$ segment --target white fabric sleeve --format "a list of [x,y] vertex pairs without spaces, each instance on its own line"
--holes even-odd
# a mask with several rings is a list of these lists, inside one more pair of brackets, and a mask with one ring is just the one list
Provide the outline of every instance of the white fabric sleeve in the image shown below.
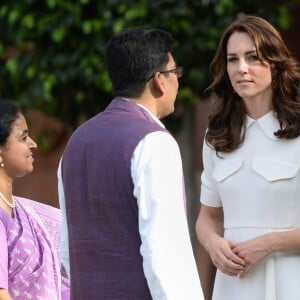
[[216,182],[213,178],[213,173],[214,167],[213,156],[215,155],[215,151],[208,146],[205,140],[204,139],[203,148],[203,171],[201,177],[201,193],[200,200],[202,204],[213,207],[221,207],[222,203],[216,187]]
[[60,160],[57,172],[58,180],[58,190],[59,204],[62,217],[61,238],[61,242],[60,249],[62,262],[64,266],[68,276],[69,279],[70,277],[70,272],[69,251],[68,230],[67,222],[64,191],[63,184],[61,170],[61,160]]
[[147,135],[137,146],[132,157],[131,170],[134,186],[134,195],[137,199],[139,214],[139,228],[142,244],[140,250],[143,260],[144,271],[153,300],[180,300],[184,299],[195,300],[200,300],[204,299],[190,239],[185,209],[182,164],[180,153],[177,143],[171,135],[165,132],[155,132]]

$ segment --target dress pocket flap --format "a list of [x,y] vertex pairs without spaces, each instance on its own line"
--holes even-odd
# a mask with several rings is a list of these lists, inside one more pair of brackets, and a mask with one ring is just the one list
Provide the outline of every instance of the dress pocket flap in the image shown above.
[[257,158],[253,160],[253,165],[252,163],[253,168],[257,173],[270,182],[279,180],[290,179],[296,176],[297,173],[299,169],[299,166],[285,161],[276,160],[272,159],[263,159]]
[[235,173],[241,168],[243,161],[243,159],[241,158],[238,158],[234,159],[228,159],[220,160],[217,165],[213,172],[213,177],[216,181],[220,182],[224,180]]

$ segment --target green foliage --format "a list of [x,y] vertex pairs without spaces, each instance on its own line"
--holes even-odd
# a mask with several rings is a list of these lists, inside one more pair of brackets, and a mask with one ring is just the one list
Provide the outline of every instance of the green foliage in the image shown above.
[[73,129],[82,117],[87,118],[103,109],[111,99],[110,93],[111,87],[103,59],[105,45],[110,37],[126,28],[139,26],[156,27],[171,31],[176,41],[175,56],[179,64],[184,66],[185,74],[181,82],[182,91],[178,94],[179,102],[192,103],[202,95],[210,80],[209,63],[216,47],[222,30],[239,14],[248,13],[263,16],[281,29],[287,29],[292,21],[290,13],[297,1],[282,4],[272,1],[250,0],[239,1],[227,0],[154,0],[137,1],[101,0],[26,0],[20,1],[2,0],[0,6],[0,89],[1,97],[14,99],[24,107],[32,106],[40,109],[50,115],[57,116]]

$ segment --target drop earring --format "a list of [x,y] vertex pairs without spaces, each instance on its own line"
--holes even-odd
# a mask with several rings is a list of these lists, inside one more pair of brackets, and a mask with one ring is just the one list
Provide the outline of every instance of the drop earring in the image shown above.
[[4,163],[2,162],[1,161],[0,165],[3,169],[4,166]]

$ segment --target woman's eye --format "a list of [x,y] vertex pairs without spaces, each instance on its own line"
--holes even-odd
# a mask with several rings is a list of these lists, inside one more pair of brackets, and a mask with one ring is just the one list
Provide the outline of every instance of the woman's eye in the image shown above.
[[227,60],[228,62],[232,62],[237,60],[237,58],[235,57],[228,57]]
[[248,58],[250,61],[254,61],[258,60],[258,56],[255,54],[248,56]]

